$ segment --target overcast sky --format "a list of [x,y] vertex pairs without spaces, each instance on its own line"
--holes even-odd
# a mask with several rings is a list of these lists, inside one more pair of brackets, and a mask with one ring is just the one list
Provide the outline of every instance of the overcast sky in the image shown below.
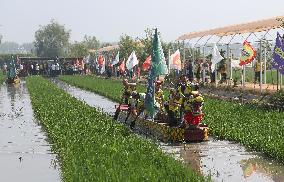
[[85,34],[95,36],[101,41],[107,41],[114,42],[119,40],[120,35],[127,34],[135,37],[144,35],[144,30],[148,27],[150,28],[157,27],[161,33],[163,41],[173,41],[179,36],[184,33],[234,24],[248,22],[278,16],[284,15],[284,0],[237,0],[233,1],[227,0],[0,0],[0,31],[4,41],[14,41],[19,43],[30,42],[34,41],[34,32],[39,29],[39,25],[45,25],[49,23],[51,19],[54,19],[67,28],[71,30],[71,40],[81,41]]

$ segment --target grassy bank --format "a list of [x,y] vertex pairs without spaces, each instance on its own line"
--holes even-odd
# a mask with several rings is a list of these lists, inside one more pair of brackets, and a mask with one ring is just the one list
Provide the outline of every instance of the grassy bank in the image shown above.
[[[284,114],[274,111],[268,111],[258,108],[253,108],[250,106],[243,106],[236,103],[214,99],[206,98],[205,103],[205,121],[209,124],[211,133],[212,134],[221,138],[237,141],[248,147],[264,153],[267,155],[282,161],[284,161],[284,140],[282,139],[284,134]],[[62,76],[60,79],[76,86],[99,93],[115,101],[118,101],[121,94],[122,86],[121,82],[99,78],[76,76]],[[140,91],[144,88],[139,87]]]
[[[277,71],[275,70],[267,70],[266,73],[266,80],[267,84],[272,84],[276,85],[277,83]],[[250,82],[253,83],[254,81],[255,76],[255,72],[254,72],[253,68],[246,68],[246,82]],[[239,82],[240,80],[241,82],[241,70],[235,70],[237,71],[233,71],[232,79],[233,78],[237,78]],[[263,77],[262,78],[264,81],[264,74],[262,74]],[[284,80],[282,80],[282,84],[284,84]]]
[[75,99],[48,81],[40,77],[28,77],[27,83],[31,98],[34,111],[36,116],[44,126],[53,145],[53,150],[59,154],[63,180],[68,182],[95,181],[205,181],[205,179],[197,175],[178,161],[175,160],[158,149],[156,145],[151,142],[136,136],[121,124],[114,121],[108,116],[96,111],[95,109]]

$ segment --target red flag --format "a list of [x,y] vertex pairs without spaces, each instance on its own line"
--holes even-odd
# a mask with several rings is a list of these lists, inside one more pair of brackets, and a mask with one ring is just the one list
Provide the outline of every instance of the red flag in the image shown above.
[[119,68],[120,72],[125,72],[125,61],[124,61],[120,64]]
[[142,66],[143,71],[148,71],[150,67],[151,63],[151,56],[152,55],[148,56]]
[[104,63],[104,59],[102,55],[99,55],[98,59],[98,63],[99,65],[103,65]]

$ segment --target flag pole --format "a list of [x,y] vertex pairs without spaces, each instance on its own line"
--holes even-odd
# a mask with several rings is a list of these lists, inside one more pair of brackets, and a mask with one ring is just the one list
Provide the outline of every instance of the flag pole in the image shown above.
[[259,55],[260,63],[260,93],[262,93],[262,63],[263,65],[262,58],[262,39],[260,39],[260,57]]
[[277,92],[279,89],[279,70],[277,70]]
[[205,83],[205,71],[204,66],[206,61],[205,58],[205,44],[203,47],[203,58],[202,71],[202,81],[204,85]]
[[279,74],[280,78],[280,83],[279,81],[280,88],[280,92],[282,89],[282,75],[279,71],[280,76]]
[[215,79],[215,86],[217,89],[217,64],[214,65],[215,69],[214,75]]
[[192,66],[193,77],[193,81],[195,76],[194,72],[195,68],[195,63],[194,65],[195,61],[195,57],[194,46],[192,49],[192,64],[191,62]]
[[[226,64],[227,66],[229,63],[230,67],[230,71],[229,69],[230,73],[230,81],[231,79],[232,70],[231,67],[231,61],[229,57],[230,57],[230,55],[229,48],[230,50],[229,42],[226,47],[227,49],[227,59]],[[226,72],[227,73],[228,73],[227,69]],[[229,66],[226,67],[228,68]]]
[[232,60],[233,58],[231,48],[230,51],[230,80],[233,80],[233,73]]
[[264,84],[268,83],[267,82],[266,74],[267,68],[267,54],[266,56],[267,52],[267,47],[265,46],[267,46],[265,43],[264,54]]
[[260,93],[262,93],[262,68],[263,62],[260,62]]
[[185,74],[185,57],[186,59],[185,52],[185,42],[183,39],[183,62],[180,62],[183,64],[180,66],[183,66],[183,74]]
[[168,74],[170,74],[170,57],[171,51],[169,47],[168,54]]
[[243,65],[242,68],[242,88],[244,88],[245,84],[245,65]]

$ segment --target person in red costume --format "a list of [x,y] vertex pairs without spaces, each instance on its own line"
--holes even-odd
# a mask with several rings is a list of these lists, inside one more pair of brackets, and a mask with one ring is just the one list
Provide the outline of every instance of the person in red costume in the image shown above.
[[204,116],[203,111],[202,113],[202,108],[204,100],[201,94],[197,91],[192,91],[191,96],[186,98],[184,102],[184,106],[185,110],[184,119],[185,129],[187,129],[191,127],[195,128],[198,127]]

